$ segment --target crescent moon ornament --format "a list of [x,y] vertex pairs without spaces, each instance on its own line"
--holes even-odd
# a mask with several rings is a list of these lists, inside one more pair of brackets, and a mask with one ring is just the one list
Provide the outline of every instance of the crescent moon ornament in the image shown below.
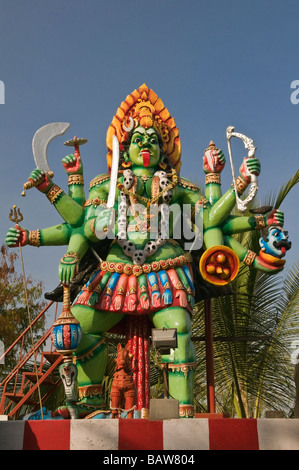
[[134,124],[135,124],[133,119],[130,115],[129,119],[130,123],[128,127],[125,124],[125,122],[123,122],[123,129],[127,132],[131,132],[133,130],[134,126]]

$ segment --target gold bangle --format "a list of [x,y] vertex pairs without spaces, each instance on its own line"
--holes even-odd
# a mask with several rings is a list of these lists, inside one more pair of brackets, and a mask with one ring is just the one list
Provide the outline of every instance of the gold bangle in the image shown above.
[[243,263],[249,266],[253,264],[254,260],[256,257],[256,253],[250,250],[248,250],[243,260]]
[[266,224],[265,223],[264,216],[262,215],[257,215],[259,216],[254,216],[255,221],[256,225],[256,229],[261,229],[265,228]]
[[218,173],[208,173],[206,176],[205,180],[205,184],[215,183],[216,184],[221,184],[221,175]]
[[121,296],[125,295],[125,289],[122,287],[121,287],[117,290],[116,294],[119,295],[123,295]]
[[63,191],[59,186],[55,185],[45,194],[51,203],[52,204],[54,203],[63,192]]
[[105,209],[107,202],[105,199],[93,198],[95,199],[88,199],[84,204],[85,207],[93,205],[93,206],[97,207],[99,205],[103,206]]
[[69,175],[68,180],[68,185],[78,184],[80,185],[84,185],[84,180],[83,175],[77,174],[72,174],[74,175]]
[[[60,261],[62,264],[69,265],[70,265],[81,262],[80,261],[80,259],[77,253],[75,252],[67,252]],[[75,259],[71,261],[65,261],[64,258],[68,258],[70,257]]]
[[34,246],[40,247],[40,229],[36,230],[29,231],[29,245]]
[[90,223],[90,229],[92,233],[92,234],[96,235],[95,230],[95,223],[96,219],[95,218],[91,220]]
[[137,293],[137,289],[135,287],[131,287],[129,290],[129,294],[136,294]]

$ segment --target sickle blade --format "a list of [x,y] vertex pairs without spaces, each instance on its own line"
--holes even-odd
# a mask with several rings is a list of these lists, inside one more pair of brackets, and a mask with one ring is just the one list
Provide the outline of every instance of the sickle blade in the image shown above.
[[46,125],[37,130],[33,138],[32,143],[32,148],[34,160],[37,168],[38,168],[46,173],[50,172],[50,170],[47,159],[47,148],[51,141],[56,137],[64,134],[69,128],[71,124],[66,122],[54,122]]

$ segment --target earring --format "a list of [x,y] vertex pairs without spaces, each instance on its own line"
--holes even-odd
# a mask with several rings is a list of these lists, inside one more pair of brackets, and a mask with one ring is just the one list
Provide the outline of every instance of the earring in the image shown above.
[[131,166],[132,162],[130,161],[128,153],[126,151],[123,153],[124,161],[122,164],[122,167],[127,168]]

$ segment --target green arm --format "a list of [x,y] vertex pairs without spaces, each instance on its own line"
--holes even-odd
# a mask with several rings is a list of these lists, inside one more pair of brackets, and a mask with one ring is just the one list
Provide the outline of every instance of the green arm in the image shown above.
[[[208,183],[209,184],[206,184],[205,193],[206,199],[211,203],[209,204],[213,205],[221,198],[222,194],[221,187],[220,183]],[[219,177],[220,179],[220,174]]]
[[24,228],[20,227],[16,227],[10,228],[7,234],[5,239],[6,243],[9,247],[17,247],[21,242],[21,246],[31,245],[32,246],[54,246],[67,245],[70,239],[72,230],[70,226],[66,224],[61,224],[43,229],[33,230],[30,231]]
[[206,221],[207,227],[221,226],[223,222],[227,219],[234,207],[236,202],[235,192],[234,192],[233,188],[230,188],[211,208],[209,212],[208,217]]
[[222,229],[224,234],[230,234],[241,233],[246,231],[253,230],[256,228],[256,221],[254,216],[230,216],[227,220],[222,227]]
[[73,230],[71,236],[69,240],[68,248],[66,253],[60,261],[58,273],[59,273],[59,281],[62,283],[67,285],[74,277],[78,271],[80,262],[83,257],[87,251],[89,247],[89,242],[84,235],[84,231],[82,227]]
[[69,196],[62,191],[55,200],[51,200],[49,193],[53,190],[51,189],[47,194],[48,200],[49,198],[55,208],[67,224],[68,224],[72,227],[78,227],[83,224],[84,216],[84,208]]
[[40,246],[54,246],[67,245],[69,241],[72,231],[71,227],[67,224],[61,224],[46,228],[40,230]]
[[[224,240],[225,240],[225,245],[231,248],[236,254],[239,258],[241,262],[244,261],[245,257],[249,252],[249,250],[243,246],[236,240],[230,236],[226,236]],[[277,273],[283,269],[283,264],[279,265],[268,265],[268,266],[264,263],[262,263],[260,258],[254,254],[253,261],[250,263],[255,269],[271,274]]]
[[85,200],[84,185],[79,183],[73,183],[69,184],[69,190],[68,195],[77,203],[81,206],[84,206]]

